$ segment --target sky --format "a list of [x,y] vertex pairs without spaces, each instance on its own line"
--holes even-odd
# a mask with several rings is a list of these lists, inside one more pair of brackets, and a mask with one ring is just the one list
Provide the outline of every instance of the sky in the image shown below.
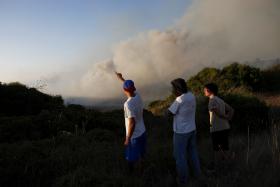
[[112,48],[119,42],[135,36],[139,33],[152,29],[164,29],[173,24],[183,15],[191,0],[143,0],[139,1],[125,0],[0,0],[0,82],[7,82],[19,81],[28,84],[32,84],[37,81],[56,74],[69,71],[78,74],[82,72],[91,64],[112,56]]
[[170,94],[170,81],[178,77],[187,79],[206,67],[212,67],[221,68],[233,62],[247,63],[264,68],[273,64],[275,59],[280,58],[280,0],[149,0],[27,0],[0,0],[0,82],[11,82],[18,81],[30,87],[41,88],[40,91],[53,95],[62,95],[64,99],[71,98],[82,98],[106,101],[119,98],[123,95],[120,84],[116,79],[114,71],[119,71],[127,78],[135,81],[137,89],[145,100],[163,99]]

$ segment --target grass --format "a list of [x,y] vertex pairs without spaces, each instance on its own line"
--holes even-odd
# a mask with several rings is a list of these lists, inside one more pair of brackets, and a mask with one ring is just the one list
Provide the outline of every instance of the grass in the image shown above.
[[[14,143],[0,143],[0,186],[53,186],[58,187],[71,186],[69,187],[88,186],[159,186],[163,187],[174,186],[176,177],[175,164],[172,154],[172,125],[163,118],[150,115],[146,115],[145,119],[147,128],[148,138],[148,151],[146,159],[144,163],[144,170],[142,174],[134,175],[129,174],[127,171],[123,154],[123,135],[118,131],[107,129],[96,128],[87,132],[86,134],[74,135],[61,135],[48,139],[44,139],[36,141],[22,141]],[[246,133],[240,133],[232,132],[230,137],[231,147],[231,151],[234,155],[233,159],[226,161],[222,161],[215,171],[209,171],[209,167],[213,159],[213,153],[209,133],[198,132],[198,146],[202,170],[203,174],[201,180],[196,180],[191,176],[189,186],[257,186],[279,186],[280,182],[279,176],[280,166],[280,122],[271,120],[273,124],[270,130],[259,133],[254,133],[250,132],[249,141]],[[118,128],[124,128],[122,123]]]

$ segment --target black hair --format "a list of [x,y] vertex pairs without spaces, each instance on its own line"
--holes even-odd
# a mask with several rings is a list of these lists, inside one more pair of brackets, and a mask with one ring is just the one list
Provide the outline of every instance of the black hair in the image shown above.
[[218,86],[214,83],[209,83],[204,86],[204,87],[211,91],[214,95],[217,95],[218,93]]
[[188,91],[187,85],[185,80],[181,78],[176,78],[178,79],[173,79],[175,80],[171,81],[171,84],[174,90],[182,94],[187,93]]

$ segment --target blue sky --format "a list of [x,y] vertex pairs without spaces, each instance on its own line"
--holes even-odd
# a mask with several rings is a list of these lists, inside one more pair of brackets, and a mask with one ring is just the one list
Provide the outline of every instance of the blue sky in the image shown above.
[[[5,82],[15,81],[26,82],[39,79],[50,74],[77,68],[87,67],[87,63],[93,63],[111,57],[111,50],[113,45],[134,36],[138,33],[153,29],[157,29],[161,30],[170,26],[184,14],[191,0],[88,0],[0,0],[0,81]],[[85,60],[88,56],[91,62]]]

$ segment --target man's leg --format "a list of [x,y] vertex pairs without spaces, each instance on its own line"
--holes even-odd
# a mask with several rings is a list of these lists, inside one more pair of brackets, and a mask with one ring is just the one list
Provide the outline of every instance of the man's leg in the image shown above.
[[188,150],[189,157],[193,166],[194,169],[194,173],[196,177],[199,177],[201,174],[200,163],[198,154],[197,149],[196,136],[196,132],[194,131],[192,132],[191,132],[189,141]]
[[226,161],[227,160],[231,160],[232,156],[230,155],[229,148],[229,134],[230,130],[225,130],[223,136],[223,145],[222,145]]
[[173,140],[173,151],[174,157],[176,161],[176,168],[178,173],[179,181],[181,184],[185,184],[187,181],[187,168],[186,151],[186,146],[187,142],[186,140],[186,136],[179,134],[174,133]]
[[137,145],[137,139],[131,139],[131,140],[128,145],[127,147],[126,145],[125,152],[125,157],[127,161],[128,165],[128,172],[130,172],[130,174],[134,173],[135,171],[135,166],[137,162],[138,159],[139,161],[139,155],[140,155],[138,146]]
[[146,147],[147,141],[146,136],[146,132],[144,132],[143,135],[142,134],[139,142],[140,152],[139,166],[140,174],[143,174],[144,170],[144,162],[146,154]]
[[145,158],[146,153],[147,139],[146,132],[144,132],[141,136],[140,143],[139,141],[140,145],[140,155],[142,160],[146,159]]
[[220,155],[219,150],[220,152],[219,143],[219,133],[217,132],[212,132],[211,135],[213,148],[214,154],[214,159],[213,166],[214,164],[214,169],[217,169],[218,163],[220,159]]

